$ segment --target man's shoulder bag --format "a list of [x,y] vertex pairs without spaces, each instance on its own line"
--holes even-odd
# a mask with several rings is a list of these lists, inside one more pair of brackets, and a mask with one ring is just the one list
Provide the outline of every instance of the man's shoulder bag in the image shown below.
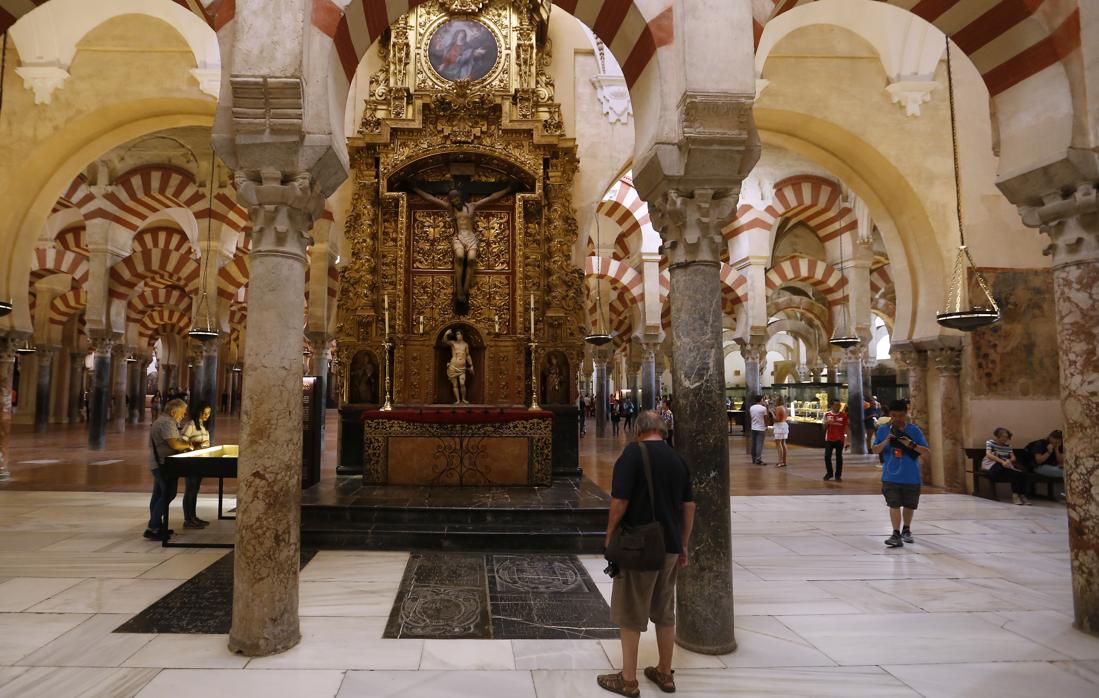
[[663,527],[656,518],[651,461],[647,446],[642,442],[638,444],[642,455],[643,469],[649,494],[652,522],[637,526],[628,526],[621,523],[613,533],[605,557],[625,570],[652,571],[662,569],[666,554]]

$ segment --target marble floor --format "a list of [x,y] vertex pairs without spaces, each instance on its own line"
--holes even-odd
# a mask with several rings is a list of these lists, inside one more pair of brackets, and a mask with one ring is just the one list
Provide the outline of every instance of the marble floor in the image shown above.
[[[1099,696],[1099,641],[1072,629],[1065,507],[1043,501],[1029,508],[958,495],[926,494],[913,529],[918,543],[891,551],[881,545],[888,527],[880,495],[837,495],[732,497],[738,651],[722,657],[677,652],[679,696],[768,696],[1070,698]],[[114,629],[225,554],[223,550],[165,549],[140,537],[148,496],[123,492],[43,492],[0,490],[0,697],[66,698],[70,696],[205,698],[260,696],[265,698],[368,697],[584,698],[608,695],[596,688],[593,675],[619,665],[620,649],[614,640],[491,640],[381,639],[408,560],[408,553],[320,551],[301,574],[302,644],[281,655],[251,660],[228,653],[225,635],[113,633]],[[580,558],[602,593],[610,594],[601,559]],[[655,662],[655,642],[651,632],[643,640],[642,663]],[[231,522],[218,520],[206,536],[231,536]],[[212,520],[214,498],[203,497],[200,515]],[[658,695],[654,687],[642,684],[643,695]]]

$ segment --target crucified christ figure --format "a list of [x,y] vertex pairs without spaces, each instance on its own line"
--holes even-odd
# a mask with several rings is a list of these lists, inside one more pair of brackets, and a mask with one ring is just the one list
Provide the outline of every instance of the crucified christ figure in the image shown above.
[[436,197],[426,192],[414,182],[408,181],[409,187],[421,198],[442,208],[452,217],[456,231],[452,243],[454,254],[454,289],[456,305],[461,308],[467,308],[479,249],[480,240],[475,230],[473,218],[476,211],[481,207],[494,202],[517,190],[519,186],[514,182],[476,202],[467,202],[462,192],[455,188],[449,190],[446,200]]

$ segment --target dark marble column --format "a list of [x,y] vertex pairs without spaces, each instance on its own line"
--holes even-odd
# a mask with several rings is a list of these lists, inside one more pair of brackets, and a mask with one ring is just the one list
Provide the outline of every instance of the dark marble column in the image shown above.
[[964,445],[962,426],[962,407],[960,377],[962,356],[960,348],[952,347],[941,347],[930,352],[930,356],[937,368],[939,379],[940,426],[943,472],[943,487],[949,492],[966,493],[966,465],[963,451]]
[[[745,399],[742,407],[743,411],[743,430],[746,435],[749,431],[751,423],[749,412],[754,396],[762,395],[761,374],[763,369],[766,365],[766,349],[765,342],[757,339],[740,344],[740,350],[745,366],[745,376],[746,390]],[[745,453],[751,453],[751,439],[745,439]]]
[[68,423],[75,424],[80,423],[80,404],[83,394],[84,373],[86,356],[85,352],[70,352],[69,357],[70,362],[69,367],[70,373],[68,389],[68,402],[67,407]]
[[736,649],[733,619],[732,568],[727,421],[724,405],[724,355],[722,339],[723,315],[721,299],[720,255],[724,242],[720,230],[736,210],[737,194],[701,189],[685,192],[670,191],[650,203],[650,212],[663,240],[662,249],[669,262],[674,406],[677,449],[691,467],[697,510],[696,529],[689,543],[690,566],[680,574],[677,598],[677,642],[687,649],[712,654],[728,653]]
[[128,415],[128,408],[127,403],[129,393],[128,389],[129,365],[126,361],[128,354],[125,344],[117,343],[114,347],[111,358],[111,365],[110,376],[112,380],[110,400],[111,408],[109,418],[110,422],[109,426],[112,433],[124,433]]
[[300,549],[300,510],[302,471],[302,319],[304,312],[306,251],[314,221],[323,214],[324,198],[307,173],[289,174],[263,170],[260,181],[242,173],[236,175],[238,199],[248,209],[252,225],[250,261],[249,308],[244,357],[244,388],[241,424],[232,618],[228,649],[250,656],[262,656],[284,651],[301,641],[298,613]]
[[863,373],[865,369],[863,362],[866,351],[864,344],[845,350],[845,364],[848,389],[848,397],[847,401],[851,440],[850,448],[853,454],[864,454],[868,452],[866,446],[864,397],[864,380]]
[[143,393],[139,387],[140,382],[139,378],[142,365],[140,358],[134,357],[138,359],[127,363],[128,376],[127,381],[128,403],[129,407],[128,416],[128,422],[131,424],[137,424],[144,409]]
[[37,373],[35,413],[35,432],[46,432],[49,426],[53,363],[54,358],[57,354],[57,347],[40,347],[36,351]]
[[606,436],[608,420],[609,378],[607,371],[609,356],[608,350],[596,348],[593,352],[593,362],[595,370],[594,401],[595,399],[596,437],[602,437]]
[[219,407],[217,389],[218,354],[221,339],[213,339],[205,342],[196,342],[191,355],[193,386],[189,408],[192,417],[196,417],[203,405],[209,405],[211,409],[211,416],[205,424],[213,439],[216,428],[217,415]]
[[143,357],[138,366],[137,394],[140,402],[138,414],[138,423],[145,423],[148,414],[145,406],[147,390],[148,370],[151,362],[149,358]]
[[657,344],[651,343],[643,343],[642,348],[641,373],[641,391],[642,401],[639,406],[644,410],[656,410],[657,390],[656,361]]
[[12,390],[16,343],[14,338],[5,335],[0,337],[0,482],[8,480],[12,477],[8,464],[8,460],[11,432],[12,410]]
[[88,442],[90,450],[102,450],[105,446],[109,400],[111,364],[111,356],[114,340],[109,337],[92,337],[91,342],[94,353],[93,357],[92,378],[88,401]]

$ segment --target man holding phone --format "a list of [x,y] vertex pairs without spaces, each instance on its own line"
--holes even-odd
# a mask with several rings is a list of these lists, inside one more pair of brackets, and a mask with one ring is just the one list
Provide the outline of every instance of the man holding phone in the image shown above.
[[882,491],[889,509],[893,532],[884,544],[889,547],[903,547],[904,543],[914,544],[910,529],[913,515],[918,506],[921,487],[919,457],[927,457],[930,453],[925,436],[916,425],[908,423],[908,401],[896,400],[889,405],[890,422],[879,427],[875,436],[872,449],[875,454],[885,454],[882,475]]

